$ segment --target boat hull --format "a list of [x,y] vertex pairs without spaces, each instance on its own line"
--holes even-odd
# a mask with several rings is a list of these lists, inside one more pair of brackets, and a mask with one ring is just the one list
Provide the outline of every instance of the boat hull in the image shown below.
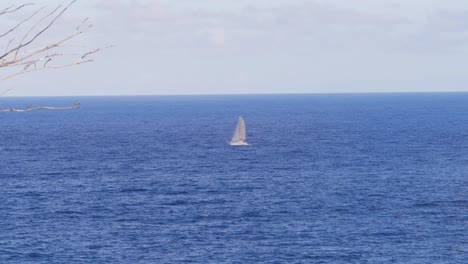
[[248,143],[243,141],[239,141],[237,142],[230,142],[229,145],[232,146],[248,146]]

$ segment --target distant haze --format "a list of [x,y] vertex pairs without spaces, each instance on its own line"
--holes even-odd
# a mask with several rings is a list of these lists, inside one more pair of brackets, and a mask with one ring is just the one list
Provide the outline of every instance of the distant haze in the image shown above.
[[[14,96],[183,94],[268,93],[381,92],[440,91],[468,91],[468,1],[456,0],[447,1],[433,0],[318,0],[314,1],[300,0],[140,0],[80,0],[47,35],[52,39],[73,31],[79,20],[89,15],[95,27],[92,32],[74,42],[80,45],[86,44],[90,49],[112,45],[116,46],[98,54],[94,63],[71,68],[25,75],[0,84],[0,88],[15,88],[7,95]],[[36,4],[52,7],[63,1],[37,0]],[[0,8],[20,2],[16,0],[3,0]],[[5,49],[6,41],[0,41],[0,49]],[[6,28],[0,22],[0,32]]]

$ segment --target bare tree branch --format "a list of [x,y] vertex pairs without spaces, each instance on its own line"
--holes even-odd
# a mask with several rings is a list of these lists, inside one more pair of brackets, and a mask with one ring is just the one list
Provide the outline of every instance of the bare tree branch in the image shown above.
[[85,30],[79,31],[76,32],[57,42],[36,50],[31,50],[24,52],[26,53],[19,54],[15,54],[15,56],[11,58],[9,57],[4,58],[4,60],[3,65],[0,61],[0,67],[7,67],[16,66],[21,62],[27,59],[44,52],[61,46],[61,45],[75,37],[84,33],[92,28],[92,25],[89,25]]
[[[93,28],[93,25],[89,23],[89,18],[87,17],[75,28],[74,32],[63,38],[42,47],[34,47],[37,39],[48,31],[64,14],[78,0],[69,0],[67,4],[63,3],[40,17],[37,16],[44,11],[44,8],[40,8],[5,32],[0,35],[0,39],[15,32],[24,25],[38,18],[37,21],[28,29],[18,42],[13,39],[9,40],[4,53],[0,53],[0,68],[8,68],[17,69],[2,78],[0,75],[0,81],[4,81],[28,73],[51,69],[59,69],[92,62],[91,56],[106,48],[101,48],[79,52],[66,52],[65,50],[73,46],[65,44],[69,41],[87,32]],[[0,10],[0,15],[3,15],[16,12],[21,9],[35,4],[31,3],[27,3],[19,6],[11,6],[4,9]],[[63,58],[70,58],[75,57],[72,62],[63,62]],[[9,88],[0,93],[0,97],[13,89]]]
[[38,10],[37,10],[30,16],[20,22],[9,30],[4,33],[0,35],[0,38],[4,37],[18,28],[26,22],[30,20],[34,17],[41,11],[44,9],[42,8]]
[[[13,69],[8,71],[6,76],[0,78],[0,82],[28,73],[46,70],[66,68],[91,62],[93,61],[92,56],[106,48],[100,48],[88,50],[77,47],[77,45],[66,45],[70,41],[83,34],[91,30],[93,26],[87,17],[68,35],[58,40],[50,42],[42,47],[37,45],[38,39],[46,34],[59,20],[77,0],[65,0],[65,2],[57,6],[47,13],[45,12],[45,8],[38,8],[22,20],[11,26],[7,31],[0,33],[0,40],[5,40],[6,47],[4,52],[0,54],[0,69],[7,68]],[[21,113],[39,110],[55,110],[78,109],[80,104],[78,103],[70,107],[40,107],[20,109],[10,108],[11,109],[0,110],[0,113],[11,112],[16,112]],[[11,14],[30,6],[34,5],[34,3],[28,3],[20,5],[13,5],[0,10],[0,16]],[[0,98],[10,91],[14,88],[0,88]],[[8,39],[4,38],[14,34],[19,37]]]
[[62,5],[60,5],[49,14],[42,18],[37,24],[33,26],[23,38],[19,45],[6,53],[0,56],[0,60],[1,60],[12,53],[16,53],[16,57],[21,49],[29,45],[34,42],[37,38],[45,32],[56,22],[58,18],[62,16],[65,11],[74,3],[78,0],[74,0],[67,6],[57,15],[43,28],[37,33],[29,40],[25,42],[24,43],[25,40],[34,29],[43,21],[47,19],[54,14],[60,9]]
[[[49,59],[49,61],[45,63],[42,67],[37,67],[36,62],[33,62],[25,66],[22,71],[17,72],[9,75],[0,79],[0,81],[5,81],[12,78],[28,73],[29,73],[50,69],[58,69],[65,68],[82,64],[92,62],[95,60],[84,60],[86,61],[80,60],[73,63],[65,64],[61,65],[49,66],[45,65],[53,59]],[[36,67],[32,69],[29,69],[30,65],[31,67],[32,65],[36,65]]]
[[32,5],[34,5],[34,3],[26,3],[28,4],[23,4],[15,8],[15,6],[14,5],[3,9],[1,10],[0,11],[0,15],[3,15],[9,13],[13,13],[23,8],[24,7]]
[[[90,23],[86,28],[82,29],[87,22],[88,18],[84,19],[82,23],[77,27],[74,33],[64,38],[59,41],[41,48],[33,50],[28,50],[24,52],[21,52],[22,49],[30,45],[40,36],[45,32],[67,11],[69,7],[78,0],[73,0],[67,5],[56,15],[55,15],[51,21],[30,39],[26,41],[28,37],[42,22],[58,12],[62,5],[60,5],[51,12],[43,17],[40,21],[33,25],[29,31],[25,34],[23,38],[17,46],[9,50],[0,56],[0,67],[12,67],[20,65],[24,61],[49,50],[60,47],[66,42],[90,30],[94,26]],[[83,53],[84,57],[95,53],[101,49]],[[34,17],[41,9],[34,13],[31,17],[24,20],[27,21]],[[11,32],[25,22],[20,22]],[[38,58],[36,62],[41,60],[44,58]]]

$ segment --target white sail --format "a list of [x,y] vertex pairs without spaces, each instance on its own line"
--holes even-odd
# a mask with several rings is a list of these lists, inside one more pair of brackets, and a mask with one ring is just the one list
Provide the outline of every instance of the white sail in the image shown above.
[[239,117],[239,118],[236,129],[235,128],[234,134],[230,142],[231,147],[232,146],[236,146],[247,145],[246,140],[246,128],[245,123],[242,117]]

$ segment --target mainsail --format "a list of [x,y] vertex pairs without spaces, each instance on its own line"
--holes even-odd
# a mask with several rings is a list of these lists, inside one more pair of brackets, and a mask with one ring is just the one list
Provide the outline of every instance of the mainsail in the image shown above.
[[239,117],[239,118],[236,129],[235,128],[234,134],[230,142],[231,145],[245,145],[246,143],[246,130],[245,123],[242,117]]

